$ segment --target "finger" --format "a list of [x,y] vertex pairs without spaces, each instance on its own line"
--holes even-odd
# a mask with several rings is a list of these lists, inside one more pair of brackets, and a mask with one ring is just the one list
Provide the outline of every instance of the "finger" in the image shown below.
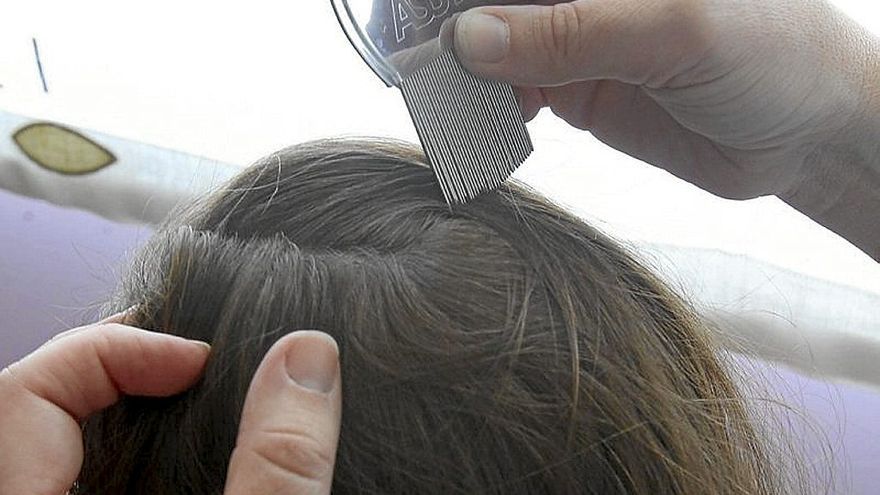
[[157,396],[171,395],[186,388],[197,379],[205,363],[209,349],[207,345],[168,335],[154,333],[117,324],[105,324],[86,327],[46,345],[0,373],[0,446],[0,493],[64,493],[75,480],[82,462],[82,444],[78,420],[115,402],[121,393]]
[[81,419],[116,402],[120,394],[152,396],[167,396],[181,391],[192,385],[201,373],[211,347],[202,342],[191,341],[178,337],[111,323],[86,327],[46,345],[24,359],[5,370],[4,375],[35,396],[63,409],[75,418]]
[[456,22],[454,39],[457,56],[470,71],[480,76],[519,85],[538,86],[556,86],[575,81],[605,78],[636,84],[650,84],[668,80],[693,66],[711,45],[711,31],[703,3],[695,0],[671,0],[646,2],[642,0],[578,0],[550,5],[480,7],[462,14]]
[[542,89],[548,105],[555,114],[577,128],[588,130],[601,141],[631,156],[666,170],[676,176],[723,197],[734,198],[754,197],[755,193],[742,180],[741,173],[719,147],[709,139],[682,126],[641,87],[608,80],[576,83],[560,87]]
[[514,88],[524,121],[528,122],[534,119],[542,108],[547,105],[542,92],[540,88],[526,87],[518,87]]
[[52,337],[44,346],[63,338],[70,336],[97,325],[113,323],[122,324],[128,324],[128,319],[137,311],[137,306],[132,306],[125,310],[107,317],[94,324],[71,329],[60,333]]
[[136,313],[138,309],[138,305],[134,305],[118,313],[111,315],[104,319],[98,322],[96,325],[111,323],[126,324],[130,323],[128,320]]
[[256,493],[318,494],[327,495],[330,491],[341,417],[341,389],[337,347],[332,338],[320,332],[300,331],[282,338],[269,350],[252,380],[243,411],[237,443],[230,462],[226,488],[226,495],[242,495]]

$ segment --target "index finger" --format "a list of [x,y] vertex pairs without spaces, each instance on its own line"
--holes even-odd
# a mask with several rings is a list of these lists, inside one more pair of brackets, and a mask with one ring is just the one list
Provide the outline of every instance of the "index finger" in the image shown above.
[[105,323],[78,328],[60,335],[27,357],[4,370],[0,377],[0,383],[12,383],[26,392],[63,409],[75,418],[81,419],[116,402],[120,394],[155,396],[166,396],[179,392],[193,383],[201,373],[210,348],[207,344],[188,340],[171,335],[148,331],[116,323]]
[[179,392],[191,385],[201,373],[210,349],[205,343],[196,343],[169,335],[154,333],[115,323],[107,323],[79,328],[51,341],[27,357],[0,372],[0,493],[64,493],[73,483],[81,467],[83,453],[79,420],[115,402],[121,394],[164,396]]

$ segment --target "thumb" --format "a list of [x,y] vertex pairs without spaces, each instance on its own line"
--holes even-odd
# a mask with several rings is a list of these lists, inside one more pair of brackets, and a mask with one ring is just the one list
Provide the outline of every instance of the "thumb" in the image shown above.
[[592,79],[613,79],[632,84],[648,84],[659,81],[664,82],[693,66],[709,45],[709,31],[704,10],[696,0],[663,0],[648,2],[641,0],[576,0],[552,5],[506,6],[481,7],[465,12],[456,20],[454,38],[456,54],[465,67],[476,75],[521,86],[555,86]]
[[243,409],[237,442],[230,461],[225,494],[230,495],[277,493],[326,495],[330,492],[341,418],[341,388],[337,345],[329,335],[314,331],[299,331],[282,338],[270,348],[254,376]]

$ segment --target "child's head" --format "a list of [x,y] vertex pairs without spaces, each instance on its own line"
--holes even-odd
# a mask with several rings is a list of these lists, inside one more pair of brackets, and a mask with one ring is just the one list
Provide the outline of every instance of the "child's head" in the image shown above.
[[318,329],[332,334],[340,346],[344,409],[333,492],[382,494],[583,493],[699,494],[767,494],[777,490],[772,468],[736,387],[720,364],[699,320],[655,277],[608,238],[539,197],[512,186],[484,195],[466,206],[446,206],[420,153],[408,145],[379,141],[334,140],[295,146],[265,158],[218,192],[169,219],[136,259],[116,302],[119,308],[137,304],[136,322],[146,328],[211,342],[213,349],[203,380],[189,392],[167,399],[127,398],[85,424],[86,460],[80,483],[82,493],[221,493],[243,401],[251,377],[266,350],[282,335],[298,329]]

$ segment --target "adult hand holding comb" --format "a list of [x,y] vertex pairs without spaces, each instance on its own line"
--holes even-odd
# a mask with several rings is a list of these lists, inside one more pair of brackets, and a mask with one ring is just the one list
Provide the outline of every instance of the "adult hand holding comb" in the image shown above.
[[457,58],[472,74],[515,84],[526,119],[531,119],[545,106],[573,126],[584,129],[612,147],[657,166],[722,197],[741,199],[773,194],[843,236],[880,261],[880,230],[875,227],[880,201],[880,41],[824,0],[578,0],[548,5],[479,7],[463,14],[456,22],[454,38]]

